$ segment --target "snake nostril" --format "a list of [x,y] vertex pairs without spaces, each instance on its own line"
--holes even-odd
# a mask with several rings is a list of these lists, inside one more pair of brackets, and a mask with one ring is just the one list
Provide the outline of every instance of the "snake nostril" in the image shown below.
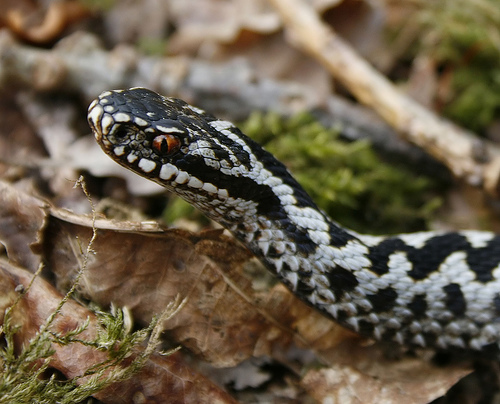
[[112,133],[115,138],[119,140],[123,140],[124,139],[128,136],[129,132],[130,131],[126,128],[122,126],[120,126]]

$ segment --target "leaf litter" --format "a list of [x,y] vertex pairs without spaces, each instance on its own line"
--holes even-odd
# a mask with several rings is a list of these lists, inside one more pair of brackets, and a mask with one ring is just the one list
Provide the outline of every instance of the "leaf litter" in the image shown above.
[[[427,356],[402,355],[388,360],[385,348],[348,333],[295,299],[284,287],[275,283],[248,252],[219,229],[193,233],[177,229],[168,229],[152,221],[110,220],[98,215],[92,225],[89,203],[67,178],[77,178],[82,167],[100,179],[88,175],[89,188],[97,191],[93,198],[111,195],[117,200],[132,204],[136,209],[158,200],[153,197],[140,197],[126,192],[124,171],[104,170],[106,158],[95,146],[82,123],[76,124],[86,104],[75,102],[71,94],[61,92],[60,98],[78,113],[63,124],[61,115],[48,115],[45,131],[41,110],[26,108],[56,98],[24,90],[15,93],[14,101],[2,106],[1,130],[0,239],[10,262],[1,261],[2,308],[10,307],[29,283],[34,272],[44,263],[43,275],[64,292],[71,287],[84,262],[85,251],[95,229],[97,234],[77,288],[79,299],[91,301],[105,310],[113,305],[117,324],[122,324],[120,339],[127,339],[126,313],[130,313],[133,330],[141,330],[179,296],[188,300],[174,316],[161,324],[166,346],[182,346],[181,351],[166,357],[153,353],[143,369],[127,382],[119,382],[94,395],[104,402],[127,402],[134,387],[142,398],[165,399],[167,390],[169,401],[194,402],[205,396],[208,402],[233,400],[216,383],[233,389],[233,393],[251,386],[297,402],[308,400],[347,402],[427,402],[442,395],[459,379],[470,371],[467,365],[434,366]],[[292,53],[282,38],[273,38],[282,27],[270,10],[266,20],[257,12],[233,21],[232,27],[222,36],[212,28],[222,24],[215,17],[225,14],[204,13],[211,7],[224,7],[223,2],[199,2],[199,14],[206,16],[208,25],[198,24],[200,35],[191,34],[196,15],[178,11],[169,16],[178,26],[166,52],[180,53],[191,44],[187,54],[208,58],[215,54],[221,59],[253,53],[255,63],[269,59],[270,65],[263,63],[260,71],[300,81],[309,76],[320,98],[327,96],[331,79],[320,68],[296,64],[304,55]],[[48,350],[40,350],[40,358],[56,355],[48,364],[69,379],[80,376],[90,367],[110,359],[94,346],[80,343],[89,332],[89,340],[95,340],[98,331],[111,326],[98,311],[97,315],[70,299],[61,310],[56,323],[58,332],[47,336],[52,342]],[[38,276],[30,289],[17,304],[9,324],[4,323],[4,331],[10,327],[17,347],[28,341],[57,307],[63,296]],[[52,149],[52,133],[73,136],[76,126],[78,139],[68,138],[65,147]],[[347,13],[350,1],[329,3],[319,10],[325,12],[336,3],[344,3],[343,13]],[[140,30],[128,25],[128,42],[135,41],[133,34]],[[141,180],[129,176],[129,189],[136,189]],[[272,363],[281,365],[282,376],[267,368]],[[377,24],[372,24],[370,36],[377,36]],[[141,195],[157,194],[157,190],[144,190]],[[162,36],[164,32],[151,29],[148,33]],[[14,124],[8,125],[8,117],[16,117]],[[371,52],[376,54],[377,44],[373,42]],[[59,28],[55,35],[63,35],[64,29]],[[77,214],[59,207],[71,207]],[[63,125],[51,128],[51,122]],[[46,188],[39,192],[39,182]],[[54,111],[64,111],[55,105]],[[143,22],[136,18],[134,24]]]

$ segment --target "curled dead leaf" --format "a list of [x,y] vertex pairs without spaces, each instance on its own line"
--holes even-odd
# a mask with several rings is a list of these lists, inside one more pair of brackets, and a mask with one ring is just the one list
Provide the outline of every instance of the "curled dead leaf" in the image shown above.
[[7,26],[19,36],[35,43],[47,43],[53,41],[58,38],[66,27],[71,24],[86,17],[90,14],[90,10],[82,2],[76,1],[59,1],[50,3],[41,23],[37,25],[32,22],[37,16],[39,10],[35,10],[31,13],[28,13],[24,10],[13,8],[7,11],[4,18]]
[[12,262],[25,267],[33,272],[37,269],[41,262],[41,258],[37,251],[42,241],[42,232],[46,224],[48,204],[17,189],[13,185],[0,180],[0,241],[6,248],[9,258]]

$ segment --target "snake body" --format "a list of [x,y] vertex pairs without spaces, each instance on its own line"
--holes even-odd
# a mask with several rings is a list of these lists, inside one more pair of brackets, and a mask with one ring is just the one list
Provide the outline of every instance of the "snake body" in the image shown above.
[[500,342],[500,236],[490,232],[468,231],[446,233],[424,232],[382,237],[358,234],[342,227],[322,212],[281,162],[241,132],[230,122],[218,119],[180,100],[163,96],[143,88],[103,92],[89,107],[88,121],[99,144],[113,160],[142,176],[157,182],[183,198],[229,230],[245,245],[298,297],[351,330],[378,340],[394,341],[405,346],[498,354]]

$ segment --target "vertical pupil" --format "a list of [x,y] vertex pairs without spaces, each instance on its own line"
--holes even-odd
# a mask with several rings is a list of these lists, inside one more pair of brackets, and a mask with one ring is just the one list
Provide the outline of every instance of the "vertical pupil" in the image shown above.
[[161,153],[168,153],[169,151],[169,146],[167,137],[164,135],[159,135],[154,138],[153,143],[153,147],[158,151]]
[[167,153],[169,148],[167,140],[165,137],[162,137],[160,145],[160,148],[161,152]]
[[155,137],[152,144],[153,148],[160,153],[165,154],[170,154],[174,153],[179,149],[181,144],[179,139],[175,136],[170,134],[164,135],[163,134]]

